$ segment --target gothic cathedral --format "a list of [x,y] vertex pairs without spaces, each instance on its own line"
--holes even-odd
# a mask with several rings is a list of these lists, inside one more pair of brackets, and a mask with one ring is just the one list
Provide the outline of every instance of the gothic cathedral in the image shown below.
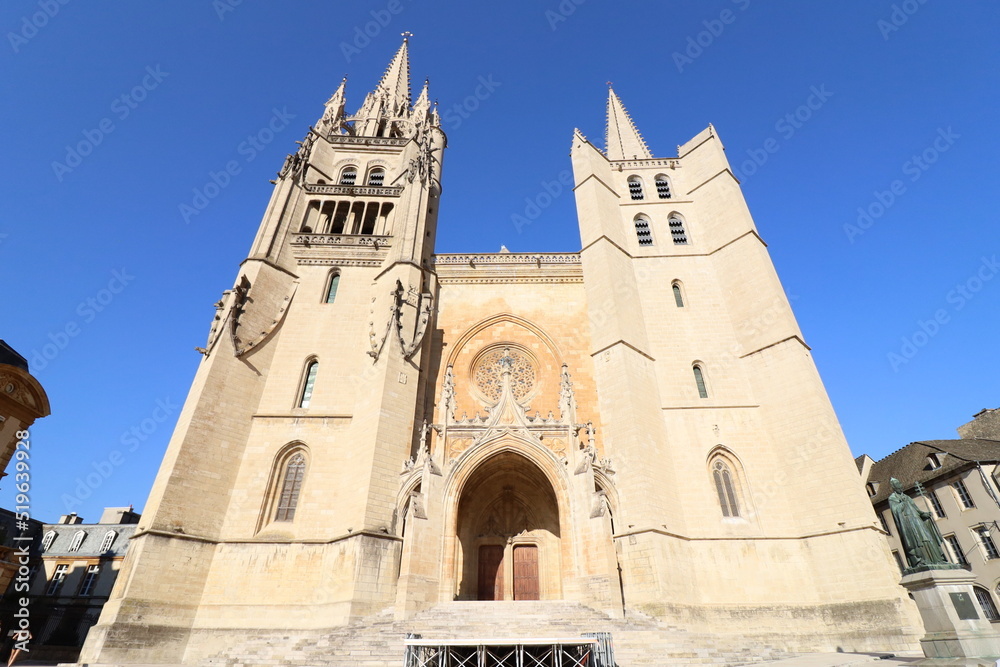
[[412,102],[406,41],[355,114],[345,113],[345,84],[341,84],[295,154],[286,158],[246,261],[218,305],[201,362],[117,584],[79,659],[88,664],[200,663],[250,642],[311,641],[344,627],[404,633],[426,615],[459,608],[468,623],[491,609],[532,609],[538,634],[570,608],[628,629],[630,623],[758,643],[783,651],[914,649],[921,625],[903,589],[819,375],[714,128],[704,129],[669,158],[654,158],[614,90],[609,91],[605,150],[575,131],[571,152],[582,250],[563,253],[434,254],[446,137],[426,86]]

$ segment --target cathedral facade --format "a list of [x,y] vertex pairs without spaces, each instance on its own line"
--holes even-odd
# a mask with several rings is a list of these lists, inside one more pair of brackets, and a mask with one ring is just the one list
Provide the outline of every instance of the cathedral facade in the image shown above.
[[679,147],[677,157],[655,159],[616,94],[609,90],[606,145],[602,151],[576,130],[571,151],[582,250],[565,253],[434,254],[446,137],[426,86],[412,102],[406,41],[356,114],[345,113],[345,83],[328,100],[324,114],[282,169],[248,257],[218,306],[201,362],[118,582],[80,657],[86,663],[196,663],[251,636],[304,636],[377,618],[403,623],[435,607],[469,601],[571,602],[620,619],[636,614],[666,625],[778,643],[786,650],[912,649],[920,630],[816,368],[713,126]]

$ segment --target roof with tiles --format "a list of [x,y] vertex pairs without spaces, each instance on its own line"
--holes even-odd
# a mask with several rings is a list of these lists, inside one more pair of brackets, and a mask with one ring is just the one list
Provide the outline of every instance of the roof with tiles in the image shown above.
[[[980,439],[958,439],[953,440],[930,440],[911,443],[876,462],[872,467],[866,482],[878,482],[878,491],[870,500],[876,505],[886,500],[892,492],[889,481],[893,477],[898,478],[907,492],[918,482],[926,486],[936,479],[948,476],[978,462],[1000,463],[1000,441]],[[946,455],[938,457],[939,466],[935,466],[929,456],[942,453]]]

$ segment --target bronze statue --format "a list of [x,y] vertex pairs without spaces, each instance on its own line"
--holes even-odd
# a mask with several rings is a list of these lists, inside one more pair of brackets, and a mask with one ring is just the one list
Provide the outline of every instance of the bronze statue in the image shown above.
[[921,568],[932,569],[943,566],[947,569],[954,568],[953,564],[948,563],[942,548],[943,539],[935,524],[931,513],[921,510],[909,496],[904,493],[901,481],[891,477],[890,482],[894,492],[888,498],[890,509],[902,543],[909,569]]

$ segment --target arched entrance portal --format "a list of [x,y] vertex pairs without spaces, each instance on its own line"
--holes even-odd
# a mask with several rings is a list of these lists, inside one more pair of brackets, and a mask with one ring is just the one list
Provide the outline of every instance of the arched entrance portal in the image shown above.
[[524,600],[557,599],[562,598],[559,510],[555,492],[543,472],[525,457],[509,451],[495,455],[483,462],[465,484],[458,505],[457,535],[459,548],[458,567],[459,577],[458,600]]

